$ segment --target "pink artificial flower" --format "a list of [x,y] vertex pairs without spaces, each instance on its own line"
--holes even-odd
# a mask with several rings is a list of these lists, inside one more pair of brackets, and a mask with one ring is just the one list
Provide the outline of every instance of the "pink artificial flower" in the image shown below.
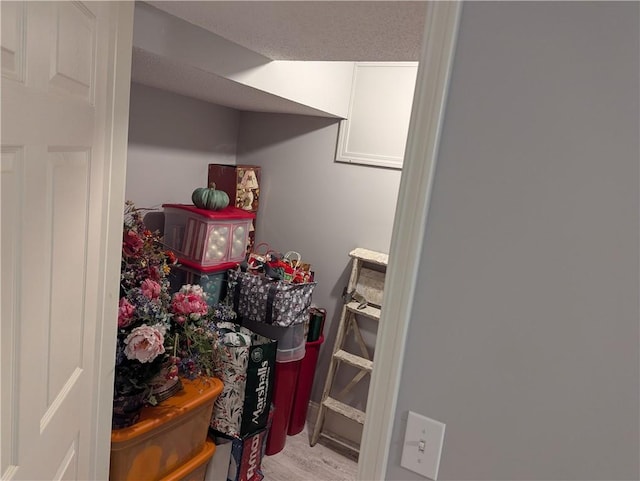
[[120,299],[118,313],[118,327],[123,328],[127,327],[131,323],[135,309],[135,307],[124,297]]
[[131,360],[136,360],[142,363],[152,362],[157,356],[165,352],[164,343],[164,336],[159,330],[144,324],[134,328],[124,341],[125,347],[124,352],[127,358]]
[[155,281],[159,281],[162,277],[159,269],[155,266],[149,266],[147,270],[148,277],[153,280]]
[[[198,320],[202,315],[206,315],[208,311],[208,307],[201,286],[184,286],[178,293],[174,294],[171,306],[173,312],[179,316],[181,315],[186,316],[194,320]],[[181,323],[177,318],[176,321]]]
[[133,256],[137,254],[142,248],[144,244],[143,240],[139,236],[134,230],[130,230],[125,232],[123,238],[123,251],[125,255],[129,256]]
[[141,288],[142,294],[146,297],[150,299],[155,299],[159,297],[161,290],[161,286],[155,281],[150,279],[146,279],[141,283]]

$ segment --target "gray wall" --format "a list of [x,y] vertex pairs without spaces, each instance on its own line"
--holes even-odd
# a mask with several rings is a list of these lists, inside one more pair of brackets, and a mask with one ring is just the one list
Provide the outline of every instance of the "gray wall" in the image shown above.
[[196,187],[205,187],[207,182],[207,167],[209,163],[234,164],[238,129],[239,113],[235,110],[139,84],[133,83],[131,89],[126,197],[140,207],[160,207],[162,203],[191,203],[191,194]]
[[435,181],[406,351],[386,480],[424,479],[398,466],[408,409],[447,423],[439,479],[454,480],[639,480],[639,221],[639,3],[503,3],[469,2],[464,5]]
[[[262,169],[261,196],[255,240],[268,242],[276,251],[296,250],[313,266],[318,284],[313,295],[314,304],[327,309],[327,319],[324,331],[326,340],[322,348],[311,399],[319,401],[342,304],[340,296],[350,274],[350,251],[357,246],[388,253],[400,176],[400,171],[338,163],[334,162],[338,131],[337,120],[284,114],[242,113],[238,140],[237,163],[260,165]],[[354,394],[354,405],[364,406],[368,386],[365,382]],[[365,340],[373,349],[375,342],[375,327],[364,322]]]

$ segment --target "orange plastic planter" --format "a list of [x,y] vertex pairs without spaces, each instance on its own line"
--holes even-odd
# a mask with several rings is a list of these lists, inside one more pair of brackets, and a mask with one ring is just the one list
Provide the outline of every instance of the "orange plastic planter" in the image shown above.
[[110,481],[156,481],[166,477],[199,454],[203,450],[215,400],[222,390],[223,384],[218,378],[201,378],[193,381],[182,379],[183,390],[155,407],[145,407],[137,423],[127,428],[112,431],[111,440]]

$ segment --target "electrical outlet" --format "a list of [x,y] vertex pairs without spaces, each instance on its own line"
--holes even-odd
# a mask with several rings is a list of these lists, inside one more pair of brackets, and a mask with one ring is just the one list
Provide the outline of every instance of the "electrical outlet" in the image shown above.
[[439,466],[443,445],[445,429],[446,425],[438,421],[426,417],[410,411],[409,410],[401,461],[401,466],[430,479],[437,480]]

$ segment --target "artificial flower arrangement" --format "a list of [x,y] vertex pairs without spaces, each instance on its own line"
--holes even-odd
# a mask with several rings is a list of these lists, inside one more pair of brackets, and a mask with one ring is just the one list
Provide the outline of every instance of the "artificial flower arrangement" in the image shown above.
[[[170,312],[171,300],[168,277],[172,266],[176,261],[175,254],[165,249],[158,233],[153,233],[144,225],[143,218],[144,209],[137,209],[131,201],[126,201],[125,208],[120,282],[120,295],[118,315],[118,328],[115,373],[114,397],[143,393],[144,401],[154,402],[150,388],[151,382],[163,371],[170,359],[165,350],[165,336],[171,325],[172,312]],[[173,369],[169,375],[178,377]]]
[[[120,283],[117,345],[115,371],[114,399],[136,395],[143,402],[154,404],[161,398],[155,394],[170,392],[161,388],[163,384],[179,380],[179,375],[189,379],[213,375],[213,350],[211,322],[228,319],[229,313],[222,307],[209,308],[205,292],[197,285],[185,285],[172,295],[170,289],[169,275],[177,260],[173,252],[165,248],[159,233],[150,231],[144,224],[143,215],[146,210],[137,208],[131,201],[126,201],[125,208]],[[114,402],[114,427],[125,420],[117,419],[118,413]]]
[[179,291],[173,294],[170,307],[173,315],[172,328],[168,334],[166,346],[173,351],[172,360],[180,375],[190,379],[194,379],[200,376],[212,376],[212,358],[213,354],[212,333],[207,327],[210,312],[206,299],[206,294],[200,285],[188,285],[181,286]]
[[213,349],[216,344],[217,328],[217,322],[230,322],[236,320],[236,314],[231,307],[224,304],[208,306],[206,302],[206,294],[199,285],[184,285],[172,298],[173,326],[166,342],[167,349],[173,349],[173,360],[178,367],[179,375],[192,380],[200,376],[214,376],[216,354]]

